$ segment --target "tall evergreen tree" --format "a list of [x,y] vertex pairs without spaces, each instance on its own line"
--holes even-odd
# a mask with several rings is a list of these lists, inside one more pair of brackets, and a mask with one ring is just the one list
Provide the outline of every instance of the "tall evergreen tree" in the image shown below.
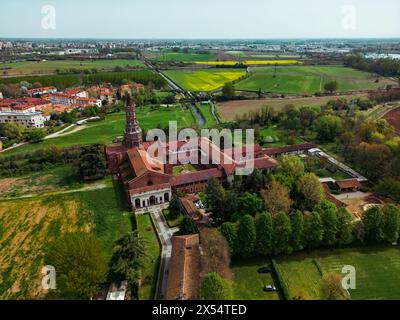
[[220,275],[214,272],[208,274],[202,279],[200,289],[200,298],[204,300],[229,300],[233,298],[233,291],[232,284],[228,279],[223,279]]
[[223,236],[224,236],[228,243],[231,251],[231,254],[234,255],[237,253],[237,236],[238,238],[237,231],[236,225],[230,222],[225,222],[225,223],[221,225],[220,230]]
[[305,235],[304,216],[302,212],[300,211],[296,211],[290,215],[290,217],[292,229],[291,241],[290,242],[291,246],[294,251],[300,251],[304,249],[305,241]]
[[182,213],[182,210],[179,197],[175,194],[173,194],[169,206],[169,214],[171,218],[175,219],[179,217]]
[[206,187],[204,192],[205,196],[205,203],[208,208],[212,212],[211,216],[218,225],[224,222],[225,203],[224,198],[225,200],[225,191],[223,187],[219,181],[215,179],[211,179],[208,183]]
[[334,246],[337,241],[338,226],[337,211],[337,207],[332,203],[328,201],[323,201],[316,207],[316,211],[319,212],[324,230],[323,235],[322,244],[326,246]]
[[345,246],[351,244],[353,240],[353,236],[352,232],[353,228],[353,218],[349,211],[345,208],[340,208],[338,211],[338,229],[337,238],[339,246]]
[[281,212],[274,216],[273,223],[273,230],[274,252],[276,254],[289,254],[293,251],[290,245],[291,233],[292,235],[292,230],[289,217],[286,213]]
[[198,232],[197,224],[194,222],[192,218],[187,215],[184,215],[184,216],[179,227],[179,235],[188,235],[197,234]]
[[362,219],[364,225],[365,239],[367,241],[377,243],[381,243],[384,239],[382,215],[381,209],[378,207],[373,207],[366,211],[363,216]]
[[383,230],[385,241],[389,242],[390,243],[394,243],[398,241],[399,237],[400,209],[399,209],[395,206],[391,204],[390,205],[386,205],[382,210],[383,218]]
[[237,250],[239,255],[243,257],[251,257],[255,254],[256,236],[256,230],[253,216],[245,215],[240,219],[238,229],[238,240],[237,245],[238,243]]
[[83,180],[94,180],[103,178],[107,172],[103,146],[99,145],[94,145],[90,146],[83,146],[79,157],[78,168],[79,174]]
[[321,243],[323,236],[324,231],[323,226],[320,215],[317,211],[312,211],[314,212],[308,213],[305,216],[305,234],[308,248],[313,248],[318,247]]
[[273,242],[273,231],[272,218],[271,214],[267,213],[262,213],[257,215],[255,219],[256,233],[256,253],[262,256],[266,256],[272,254]]

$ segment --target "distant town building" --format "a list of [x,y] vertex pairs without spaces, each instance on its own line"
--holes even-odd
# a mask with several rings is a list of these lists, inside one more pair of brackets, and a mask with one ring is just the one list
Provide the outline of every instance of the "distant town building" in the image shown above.
[[35,88],[28,90],[28,94],[32,97],[36,97],[41,98],[47,100],[49,99],[49,95],[57,92],[57,88],[52,86],[48,87],[45,87]]
[[0,123],[4,123],[13,122],[18,123],[26,127],[30,128],[34,127],[35,128],[43,128],[46,121],[49,120],[49,117],[45,117],[41,112],[32,111],[22,112],[16,112],[0,111]]
[[91,106],[96,106],[101,107],[101,100],[94,98],[89,98],[89,95],[87,91],[83,91],[78,89],[68,90],[62,92],[50,94],[50,102],[55,105],[62,105],[74,107],[79,108],[83,108]]

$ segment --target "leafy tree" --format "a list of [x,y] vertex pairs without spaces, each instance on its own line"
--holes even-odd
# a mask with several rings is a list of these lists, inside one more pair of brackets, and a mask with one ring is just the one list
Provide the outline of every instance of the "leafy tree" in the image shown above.
[[60,117],[60,120],[65,123],[73,123],[75,122],[75,118],[72,113],[68,112],[66,112],[66,111],[62,113]]
[[273,244],[273,227],[272,218],[271,214],[267,213],[262,213],[257,215],[255,219],[256,235],[256,253],[262,256],[266,256],[272,254]]
[[323,245],[330,246],[334,246],[337,241],[338,226],[337,211],[337,207],[332,203],[328,201],[323,201],[315,209],[320,215],[323,227],[324,232],[322,241]]
[[240,219],[238,227],[238,240],[237,244],[238,244],[237,248],[238,254],[243,257],[252,257],[254,254],[256,242],[256,230],[253,216],[245,215]]
[[365,235],[365,240],[372,242],[378,243],[382,242],[384,238],[383,229],[383,225],[381,209],[378,207],[372,207],[363,214],[362,220],[364,225]]
[[212,228],[205,228],[200,231],[200,240],[202,251],[200,259],[201,263],[201,272],[207,274],[212,272],[216,272],[224,278],[231,278],[231,273],[230,268],[231,260],[230,249],[229,245],[227,241],[218,229]]
[[337,81],[333,81],[326,83],[324,86],[325,91],[332,93],[338,90],[338,87],[339,85]]
[[0,135],[8,138],[8,139],[20,141],[22,140],[25,129],[23,126],[15,122],[6,122],[8,123],[4,123],[0,124]]
[[323,142],[330,142],[334,141],[336,137],[338,137],[341,133],[343,129],[343,123],[342,119],[337,116],[331,115],[327,115],[320,118],[316,121],[316,123],[317,139]]
[[323,238],[324,231],[322,221],[320,216],[318,212],[314,211],[315,212],[307,213],[305,215],[305,237],[309,248],[314,248],[319,246],[320,245]]
[[103,150],[103,146],[99,145],[93,145],[87,146],[82,147],[81,152],[79,157],[78,168],[79,174],[83,180],[95,180],[103,178],[105,176],[107,171],[105,158]]
[[111,273],[113,277],[121,281],[126,279],[132,288],[137,287],[138,283],[150,257],[146,247],[147,244],[145,239],[139,236],[138,231],[135,231],[127,235],[117,241],[113,249],[113,255],[110,264]]
[[226,204],[224,202],[225,195],[225,191],[220,182],[215,179],[211,179],[208,183],[206,187],[204,192],[205,196],[205,203],[206,205],[212,213],[211,216],[217,223],[221,223],[225,220],[224,213]]
[[47,247],[45,255],[45,260],[46,264],[54,266],[57,273],[57,290],[62,298],[88,300],[94,298],[100,289],[100,285],[106,281],[107,269],[107,265],[102,254],[102,249],[100,243],[93,234],[81,233],[68,233],[58,238]]
[[306,210],[313,210],[316,205],[321,202],[324,198],[324,191],[318,177],[313,173],[307,173],[298,179],[297,186],[297,192],[299,196],[299,202],[301,207]]
[[267,210],[273,214],[275,214],[279,212],[283,212],[288,213],[292,204],[292,201],[289,194],[289,190],[278,182],[273,179],[266,189],[261,191],[261,195],[264,201],[264,204]]
[[363,221],[359,220],[360,221],[356,221],[353,225],[352,231],[353,237],[356,240],[360,242],[364,242],[365,234],[365,230]]
[[173,194],[169,206],[169,214],[172,219],[177,219],[180,215],[181,217],[182,211],[179,197],[175,194]]
[[179,235],[186,235],[197,234],[198,232],[197,224],[194,222],[192,218],[186,215],[184,215],[179,227]]
[[240,196],[238,200],[237,211],[238,214],[234,215],[233,220],[235,221],[239,220],[241,216],[243,216],[247,214],[254,216],[258,213],[262,211],[263,207],[263,203],[261,199],[255,194],[252,194],[248,192],[247,192]]
[[352,224],[353,220],[353,218],[350,212],[345,208],[340,208],[338,211],[338,229],[337,238],[339,246],[345,246],[351,244],[353,240],[352,230],[353,226]]
[[399,209],[394,205],[390,204],[385,206],[382,210],[383,218],[383,232],[385,240],[390,243],[396,243],[399,238],[400,209]]
[[244,177],[244,181],[242,183],[242,189],[243,191],[247,191],[253,193],[259,193],[261,189],[265,186],[265,178],[262,173],[259,169],[253,169],[255,170],[251,174]]
[[200,294],[201,299],[206,300],[229,300],[233,298],[233,290],[231,282],[223,278],[215,272],[213,272],[206,275],[201,281]]
[[283,156],[279,158],[279,162],[280,170],[288,176],[290,177],[297,178],[303,174],[305,169],[302,161],[299,157],[295,156]]
[[234,97],[235,95],[235,89],[234,85],[230,82],[227,83],[226,82],[222,89],[222,92],[225,97],[230,98]]
[[328,273],[323,276],[322,283],[322,298],[325,300],[347,300],[351,299],[347,291],[343,288],[342,283],[342,277],[340,274],[334,273]]
[[380,195],[387,197],[389,197],[398,202],[400,202],[400,182],[395,179],[387,177],[379,181],[379,182],[375,188],[375,191]]
[[290,245],[290,242],[292,231],[290,220],[287,214],[281,212],[274,216],[273,221],[273,230],[274,252],[276,254],[289,254],[293,251]]
[[237,230],[236,225],[230,222],[226,222],[221,225],[220,230],[222,234],[228,242],[231,252],[232,255],[235,255],[237,251]]
[[42,141],[45,136],[45,132],[43,129],[37,128],[31,128],[26,134],[26,140],[31,142],[32,143],[37,143],[41,141]]
[[304,216],[302,212],[300,211],[296,211],[290,215],[291,224],[292,228],[291,240],[290,242],[291,246],[294,251],[300,251],[304,249],[305,235],[304,228],[305,230]]

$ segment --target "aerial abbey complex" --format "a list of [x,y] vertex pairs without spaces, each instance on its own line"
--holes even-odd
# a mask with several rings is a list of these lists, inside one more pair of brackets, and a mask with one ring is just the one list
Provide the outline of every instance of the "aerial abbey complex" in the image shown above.
[[[277,167],[277,162],[269,156],[258,146],[254,146],[254,152],[239,160],[233,159],[232,155],[233,149],[222,150],[210,140],[204,137],[181,141],[176,141],[165,143],[157,141],[143,142],[142,131],[136,117],[136,108],[129,94],[126,100],[126,126],[123,142],[106,147],[106,152],[108,167],[115,179],[119,179],[123,184],[128,198],[133,208],[142,208],[158,204],[169,202],[173,191],[178,190],[185,193],[194,193],[203,191],[209,180],[213,178],[223,181],[233,182],[236,169],[246,167],[251,160],[253,168],[268,170]],[[169,161],[173,158],[178,159],[178,153],[185,153],[189,158],[198,159],[206,154],[211,163],[197,165],[199,171],[182,173],[177,175],[173,175],[173,167],[183,165],[178,161]],[[155,142],[165,155],[167,161],[163,163],[149,154],[148,150]],[[219,161],[211,161],[217,159]]]

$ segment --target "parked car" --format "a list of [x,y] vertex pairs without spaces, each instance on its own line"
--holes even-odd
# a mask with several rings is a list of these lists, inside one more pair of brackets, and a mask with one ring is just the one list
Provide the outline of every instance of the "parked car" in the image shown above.
[[276,292],[277,290],[275,286],[269,285],[265,285],[263,289],[265,292]]
[[271,269],[268,267],[261,267],[263,268],[259,268],[258,271],[259,274],[266,274],[271,272]]

